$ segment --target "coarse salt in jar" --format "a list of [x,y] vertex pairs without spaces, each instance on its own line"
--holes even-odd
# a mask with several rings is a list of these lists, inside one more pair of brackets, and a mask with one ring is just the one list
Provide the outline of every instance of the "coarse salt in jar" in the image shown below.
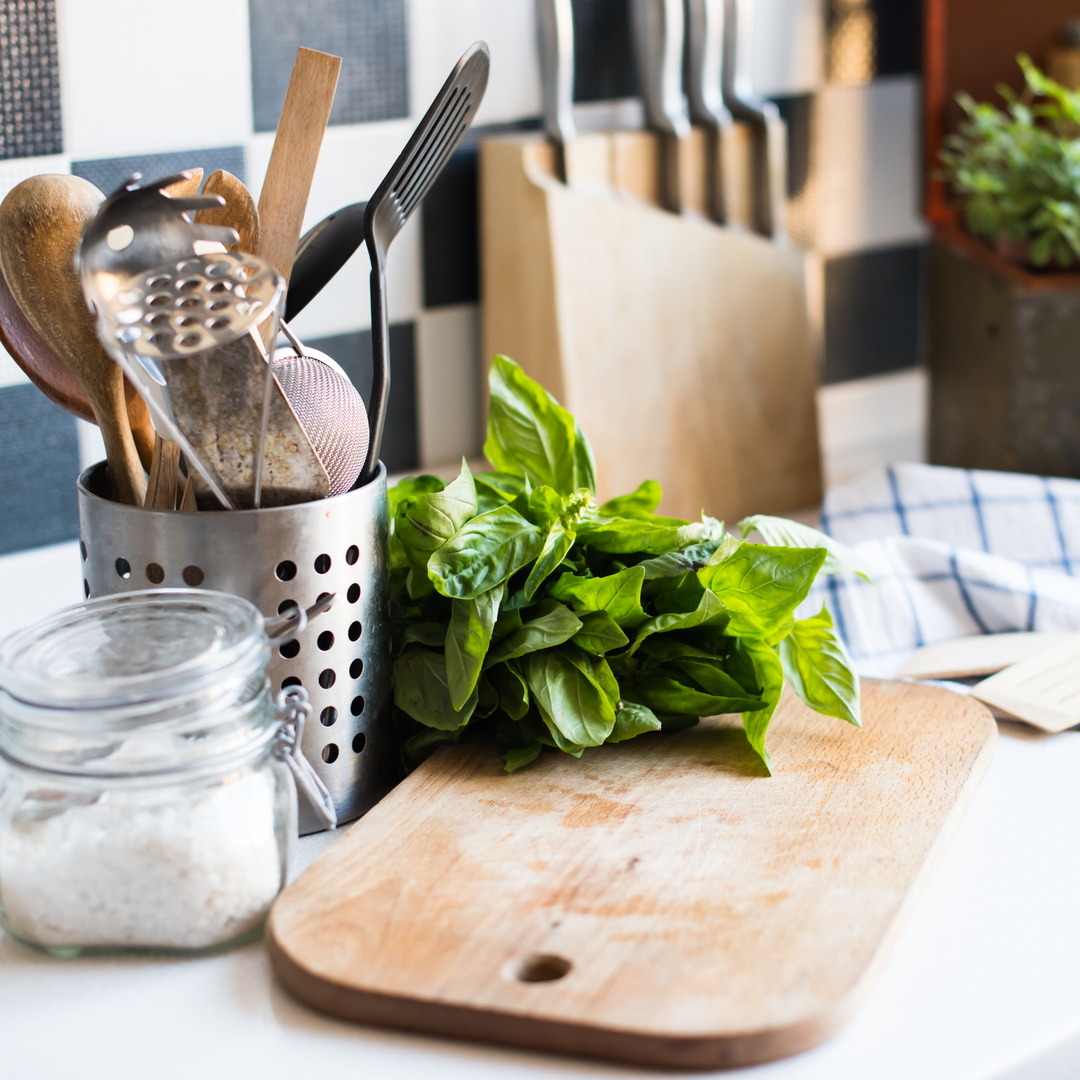
[[296,686],[272,701],[266,670],[270,645],[291,638],[307,621],[302,611],[268,625],[253,604],[234,596],[206,591],[158,590],[102,598],[65,610],[0,642],[0,924],[15,938],[56,955],[126,951],[195,953],[219,950],[257,937],[271,903],[284,883],[289,847],[296,832],[296,781],[323,808],[332,827],[333,803],[298,749],[307,695]]

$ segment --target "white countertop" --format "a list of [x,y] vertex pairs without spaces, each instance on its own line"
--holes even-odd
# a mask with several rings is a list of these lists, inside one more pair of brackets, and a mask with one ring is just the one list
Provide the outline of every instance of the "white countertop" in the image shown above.
[[[1080,1075],[1080,732],[1041,737],[1018,725],[1004,725],[995,760],[865,1005],[843,1033],[816,1050],[759,1068],[723,1073],[724,1078],[768,1080],[1057,1080]],[[637,1070],[360,1027],[323,1017],[290,999],[274,980],[261,943],[205,960],[53,960],[0,936],[0,1076],[15,1078],[102,1080],[241,1077],[289,1080],[350,1070],[348,1075],[445,1080],[580,1075],[641,1076]],[[0,558],[0,636],[82,596],[76,543]],[[334,839],[324,834],[299,841],[296,868],[307,864]]]

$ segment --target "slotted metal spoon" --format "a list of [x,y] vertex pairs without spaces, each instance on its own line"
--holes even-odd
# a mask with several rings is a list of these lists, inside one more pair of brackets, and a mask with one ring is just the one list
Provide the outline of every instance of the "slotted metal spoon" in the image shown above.
[[463,54],[402,152],[367,204],[364,220],[364,232],[372,267],[370,280],[373,352],[373,378],[369,414],[369,440],[367,457],[358,483],[366,483],[376,472],[380,453],[390,384],[389,363],[389,334],[386,293],[386,254],[392,242],[424,198],[469,127],[482,100],[488,80],[490,55],[487,45],[479,40]]

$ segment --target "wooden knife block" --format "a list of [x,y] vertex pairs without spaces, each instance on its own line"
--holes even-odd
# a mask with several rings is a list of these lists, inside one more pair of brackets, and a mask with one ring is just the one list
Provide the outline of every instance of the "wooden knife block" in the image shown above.
[[[730,522],[754,512],[780,512],[815,505],[822,495],[815,403],[815,347],[807,313],[803,254],[744,231],[721,227],[692,212],[681,217],[655,208],[658,144],[649,133],[584,135],[568,149],[569,187],[555,178],[553,149],[538,137],[497,138],[482,143],[480,161],[484,356],[507,354],[573,412],[596,452],[600,500],[634,490],[643,479],[658,479],[664,490],[661,512],[696,520],[702,511]],[[703,160],[703,140],[699,132],[686,148],[686,158]],[[688,206],[702,205],[688,184]],[[703,170],[683,169],[684,176],[703,175]]]

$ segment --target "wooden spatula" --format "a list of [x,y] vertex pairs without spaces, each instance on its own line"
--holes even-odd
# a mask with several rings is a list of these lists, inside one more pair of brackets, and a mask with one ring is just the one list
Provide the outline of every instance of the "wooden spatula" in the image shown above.
[[913,654],[896,672],[896,677],[927,679],[956,679],[990,675],[1072,639],[1080,641],[1080,635],[1037,632],[1014,632],[971,636],[925,646]]
[[1049,732],[1060,732],[1080,724],[1080,634],[1074,634],[1054,647],[1006,668],[975,686],[970,694],[995,710]]
[[83,227],[104,199],[96,187],[77,176],[57,174],[33,177],[16,186],[0,205],[0,264],[10,290],[36,331],[76,376],[92,408],[104,440],[114,498],[121,503],[142,504],[147,486],[128,420],[123,373],[98,341],[93,317],[86,304],[74,266]]
[[271,263],[288,282],[290,276],[313,178],[340,71],[341,58],[302,47],[298,52],[276,133],[273,149],[258,203],[258,216],[261,234],[259,255]]

